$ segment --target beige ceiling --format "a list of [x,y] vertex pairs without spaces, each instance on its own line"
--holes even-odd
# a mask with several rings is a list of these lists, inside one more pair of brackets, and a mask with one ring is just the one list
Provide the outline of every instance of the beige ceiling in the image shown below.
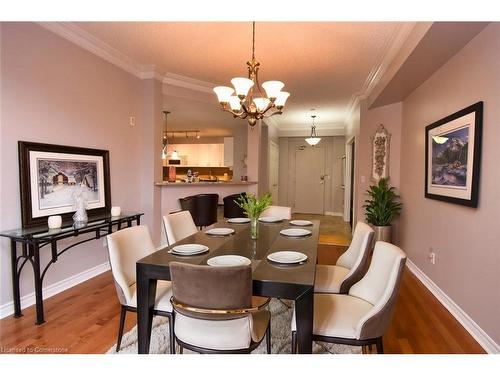
[[[284,115],[273,117],[281,127],[290,128],[310,125],[310,108],[316,108],[318,128],[343,125],[352,96],[362,91],[366,81],[373,69],[377,67],[403,23],[386,22],[263,22],[256,24],[256,57],[261,64],[260,81],[275,79],[285,82],[285,88],[291,95]],[[246,76],[246,62],[251,56],[251,22],[229,23],[201,22],[91,22],[75,24],[105,43],[121,52],[142,65],[154,65],[162,73],[171,73],[209,82],[228,85],[232,76]],[[231,121],[223,121],[222,127],[232,126],[230,115],[212,112],[207,117],[214,116],[209,122],[218,121],[220,115],[227,116]],[[188,105],[177,103],[178,107],[188,110]],[[214,94],[212,104],[217,106]],[[205,118],[202,114],[192,117]]]

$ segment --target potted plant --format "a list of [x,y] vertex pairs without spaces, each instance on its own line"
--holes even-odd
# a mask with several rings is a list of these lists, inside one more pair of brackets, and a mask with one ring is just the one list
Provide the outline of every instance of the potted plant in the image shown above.
[[240,207],[241,207],[247,216],[251,221],[251,238],[255,240],[258,238],[258,220],[263,211],[265,211],[272,202],[272,197],[270,193],[265,194],[260,200],[253,194],[248,193],[247,195],[242,195],[235,200],[235,203]]
[[392,242],[392,228],[391,223],[400,213],[403,205],[398,201],[399,197],[395,192],[395,188],[389,186],[388,179],[382,177],[378,182],[378,184],[370,186],[367,192],[371,199],[365,200],[365,206],[364,204],[366,221],[373,226],[375,231],[374,238],[374,242],[381,241]]

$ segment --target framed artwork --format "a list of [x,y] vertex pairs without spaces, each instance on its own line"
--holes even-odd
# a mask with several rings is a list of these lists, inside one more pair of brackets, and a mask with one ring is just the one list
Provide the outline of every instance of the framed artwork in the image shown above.
[[22,222],[23,227],[30,227],[47,223],[47,217],[51,215],[61,215],[64,221],[70,220],[75,210],[74,205],[74,198],[76,193],[83,192],[88,203],[87,210],[89,215],[109,212],[111,205],[109,167],[109,151],[103,150],[18,141]]
[[372,164],[370,180],[377,182],[382,178],[389,178],[389,168],[390,140],[391,136],[381,123],[372,137]]
[[446,117],[426,127],[425,150],[425,197],[472,207],[477,207],[478,202],[482,130],[483,102],[479,102]]

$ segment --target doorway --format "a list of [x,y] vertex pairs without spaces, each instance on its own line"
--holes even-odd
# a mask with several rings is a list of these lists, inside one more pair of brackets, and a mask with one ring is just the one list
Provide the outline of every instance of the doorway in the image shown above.
[[350,210],[349,221],[351,228],[353,228],[354,212],[354,185],[355,163],[355,142],[354,139],[351,145],[351,152],[350,173],[350,200],[349,204]]
[[295,164],[295,189],[294,212],[299,213],[319,214],[324,215],[325,167],[325,148],[299,146],[296,150],[295,155],[296,166]]
[[279,186],[278,188],[279,170],[279,146],[275,141],[270,141],[269,156],[269,191],[271,192],[273,204],[278,204]]

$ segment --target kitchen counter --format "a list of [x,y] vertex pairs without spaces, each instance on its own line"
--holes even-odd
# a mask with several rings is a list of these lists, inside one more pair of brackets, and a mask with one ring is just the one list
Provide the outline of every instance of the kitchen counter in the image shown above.
[[236,185],[253,185],[257,184],[257,182],[247,181],[249,182],[227,181],[222,181],[212,182],[204,181],[195,183],[179,182],[174,182],[176,183],[164,181],[162,182],[158,182],[154,184],[157,186],[181,187],[196,186],[213,186]]

